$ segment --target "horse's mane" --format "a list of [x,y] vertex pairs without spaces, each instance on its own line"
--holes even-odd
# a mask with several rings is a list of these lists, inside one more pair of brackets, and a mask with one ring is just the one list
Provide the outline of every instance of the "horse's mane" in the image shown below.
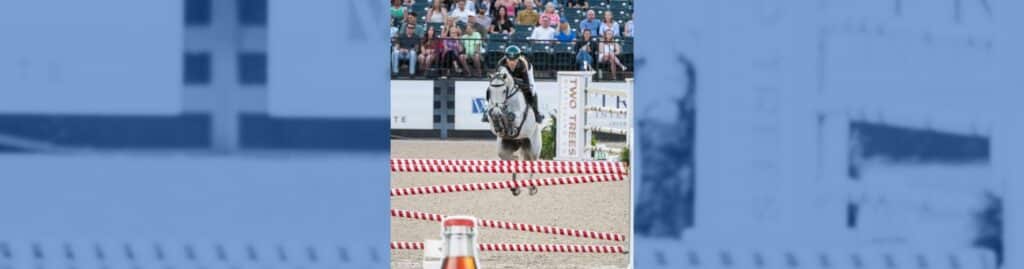
[[500,74],[503,73],[508,74],[512,73],[508,70],[507,66],[501,65],[500,65],[497,70],[496,74]]
[[500,65],[495,73],[497,75],[503,74],[507,77],[505,78],[510,78],[511,76],[511,71],[509,71],[507,67],[503,65]]

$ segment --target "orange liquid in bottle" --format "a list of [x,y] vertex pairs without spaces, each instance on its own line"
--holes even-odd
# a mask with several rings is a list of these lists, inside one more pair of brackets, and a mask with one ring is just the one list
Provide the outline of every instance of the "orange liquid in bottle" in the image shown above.
[[456,257],[447,257],[444,259],[442,269],[477,269],[474,257],[470,256],[458,256]]
[[459,216],[448,216],[443,221],[442,235],[446,244],[445,255],[441,269],[477,269],[475,242],[476,230],[476,219],[471,217]]

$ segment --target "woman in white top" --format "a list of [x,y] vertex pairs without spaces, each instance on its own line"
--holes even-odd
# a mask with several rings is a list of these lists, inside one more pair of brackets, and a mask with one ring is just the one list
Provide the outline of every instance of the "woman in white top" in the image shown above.
[[444,8],[441,0],[434,0],[430,8],[427,13],[426,21],[429,23],[443,23],[447,17],[447,9]]
[[613,15],[611,11],[606,11],[604,14],[604,18],[599,28],[600,32],[603,33],[607,31],[612,31],[613,36],[616,37],[620,36],[620,26],[617,22],[613,20]]
[[619,68],[626,72],[627,68],[624,64],[622,64],[618,56],[621,52],[621,47],[614,39],[612,31],[608,31],[605,31],[599,47],[599,56],[598,58],[600,63],[609,63],[611,75],[613,79],[617,79],[617,72]]

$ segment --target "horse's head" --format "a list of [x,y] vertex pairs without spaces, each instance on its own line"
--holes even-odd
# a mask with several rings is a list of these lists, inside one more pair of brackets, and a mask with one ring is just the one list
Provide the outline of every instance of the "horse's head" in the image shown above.
[[488,100],[492,107],[497,106],[504,106],[507,100],[515,94],[514,82],[511,75],[505,67],[501,66],[498,71],[490,75],[488,94]]

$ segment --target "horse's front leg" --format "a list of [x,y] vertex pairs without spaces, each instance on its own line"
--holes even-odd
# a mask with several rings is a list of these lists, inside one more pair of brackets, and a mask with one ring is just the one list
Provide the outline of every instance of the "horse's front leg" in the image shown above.
[[[534,196],[532,195],[536,195],[538,193],[538,189],[535,185],[531,185],[530,187],[529,185],[529,195]],[[530,173],[529,176],[529,180],[532,180],[533,178],[533,173]]]
[[[499,158],[503,160],[513,160],[517,157],[514,154],[515,147],[509,141],[503,140],[499,138],[499,147],[498,152],[499,150]],[[521,189],[517,186],[511,186],[510,190],[514,196],[518,196],[521,192]],[[514,184],[516,181],[516,173],[512,173],[512,180]]]
[[[539,159],[539,149],[533,145],[540,144],[533,141],[529,141],[531,144],[521,149],[522,160],[535,161]],[[538,188],[534,184],[529,187],[529,194],[532,196],[538,194]],[[528,173],[528,179],[532,181],[534,173]]]
[[[515,196],[519,196],[521,192],[521,188],[517,186],[515,186],[510,189],[513,195]],[[512,180],[514,184],[517,184],[516,178],[516,174],[514,172],[512,175]]]

